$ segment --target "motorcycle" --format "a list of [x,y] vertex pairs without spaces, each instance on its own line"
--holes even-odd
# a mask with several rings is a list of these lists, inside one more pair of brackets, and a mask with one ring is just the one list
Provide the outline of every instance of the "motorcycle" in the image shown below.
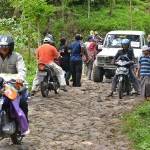
[[1,77],[0,78],[0,134],[1,140],[5,138],[6,138],[10,137],[13,144],[21,144],[24,134],[29,128],[27,119],[24,113],[21,109],[19,105],[20,103],[20,99],[23,98],[28,98],[28,94],[26,89],[23,85],[18,83],[14,80],[6,81]]
[[129,69],[132,64],[133,66],[133,62],[128,59],[130,58],[123,56],[122,57],[121,56],[115,64],[117,67],[116,71],[115,73],[117,77],[118,89],[119,99],[122,99],[124,93],[128,93],[126,94],[129,95],[131,90],[131,85],[129,77]]
[[55,72],[53,68],[49,65],[40,64],[38,68],[39,68],[38,76],[40,84],[41,93],[43,97],[48,97],[49,91],[53,91],[52,90],[56,93],[54,94],[58,94],[58,93],[60,86],[58,79]]

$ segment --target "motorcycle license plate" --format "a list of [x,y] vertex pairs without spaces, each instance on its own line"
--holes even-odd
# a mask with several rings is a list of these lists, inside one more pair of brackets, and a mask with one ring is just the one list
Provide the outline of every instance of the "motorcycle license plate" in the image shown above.
[[47,72],[39,72],[38,75],[41,76],[46,76],[47,74]]
[[127,69],[123,67],[121,67],[120,66],[119,71],[126,71]]

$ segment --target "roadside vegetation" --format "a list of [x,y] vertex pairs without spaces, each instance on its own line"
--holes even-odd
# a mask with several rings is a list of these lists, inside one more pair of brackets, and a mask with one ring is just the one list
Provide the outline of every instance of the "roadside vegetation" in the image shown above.
[[123,119],[124,128],[123,128],[125,133],[127,133],[129,138],[133,143],[133,148],[135,148],[137,150],[150,150],[150,102],[146,101],[145,103],[137,107],[134,111],[130,113],[125,115]]

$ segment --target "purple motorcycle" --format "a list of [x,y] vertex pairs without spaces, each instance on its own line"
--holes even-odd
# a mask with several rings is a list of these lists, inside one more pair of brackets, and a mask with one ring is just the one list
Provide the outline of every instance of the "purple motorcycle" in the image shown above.
[[14,81],[16,80],[11,80],[7,82],[2,78],[0,78],[0,135],[1,139],[2,139],[10,137],[14,145],[15,144],[21,144],[21,142],[24,136],[24,133],[29,130],[28,121],[24,113],[20,107],[20,99],[23,98],[28,99],[28,94],[27,90],[23,85],[16,82]]

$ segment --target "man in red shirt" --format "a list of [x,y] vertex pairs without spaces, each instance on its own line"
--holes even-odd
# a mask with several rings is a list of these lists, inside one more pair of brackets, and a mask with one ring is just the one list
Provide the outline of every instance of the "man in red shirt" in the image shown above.
[[[47,65],[48,64],[53,68],[56,73],[58,80],[60,84],[60,89],[64,90],[65,92],[66,90],[66,84],[65,77],[65,73],[60,66],[59,66],[54,62],[55,58],[56,60],[60,55],[56,48],[52,45],[54,42],[52,38],[50,37],[45,37],[43,41],[45,43],[43,44],[37,48],[36,53],[36,57],[38,65],[39,64],[43,64]],[[32,95],[34,95],[37,90],[38,92],[39,83],[37,73],[34,80],[33,79],[32,91]]]

